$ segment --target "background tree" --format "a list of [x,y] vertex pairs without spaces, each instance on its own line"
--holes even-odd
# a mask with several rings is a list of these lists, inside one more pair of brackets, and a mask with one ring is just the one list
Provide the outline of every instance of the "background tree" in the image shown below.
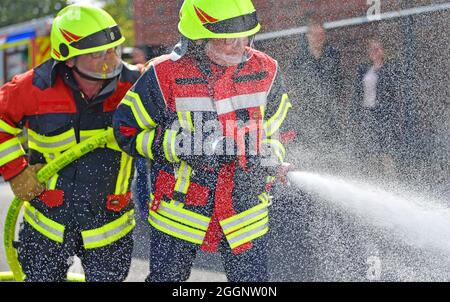
[[102,6],[116,21],[119,24],[122,34],[126,39],[125,46],[133,47],[135,43],[134,26],[134,16],[133,5],[132,0],[99,0],[100,3],[103,4]]
[[15,24],[26,21],[50,15],[54,15],[62,8],[68,4],[68,0],[1,0],[0,19],[0,27]]

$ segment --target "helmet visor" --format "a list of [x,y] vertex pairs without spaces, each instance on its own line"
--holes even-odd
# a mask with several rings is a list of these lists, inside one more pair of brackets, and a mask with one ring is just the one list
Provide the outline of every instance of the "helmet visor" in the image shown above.
[[203,25],[205,28],[214,33],[219,34],[236,33],[249,31],[257,27],[258,23],[256,11],[255,12],[248,14],[228,19],[212,23],[207,23]]
[[209,39],[205,47],[205,53],[209,58],[210,60],[219,65],[224,66],[230,66],[239,64],[246,61],[248,58],[247,48],[252,42],[252,37],[242,37],[240,38],[233,38],[213,39]]
[[75,70],[83,75],[96,79],[100,80],[109,79],[113,78],[119,75],[122,70],[123,66],[121,58],[121,47],[117,47],[106,50],[82,55],[75,57]]

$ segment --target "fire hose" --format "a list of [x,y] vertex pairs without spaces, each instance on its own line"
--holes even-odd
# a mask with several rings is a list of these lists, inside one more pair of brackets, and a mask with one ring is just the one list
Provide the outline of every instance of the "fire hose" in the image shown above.
[[[72,147],[48,163],[41,169],[37,172],[37,179],[43,184],[59,171],[68,165],[91,151],[114,141],[113,128],[108,128],[107,130],[99,134],[89,138]],[[23,281],[25,277],[18,259],[18,254],[16,249],[13,244],[14,242],[16,227],[16,223],[24,201],[15,197],[11,203],[6,216],[4,228],[4,244],[6,259],[11,271],[7,272],[0,272],[0,281]],[[78,282],[85,280],[84,275],[69,272],[67,278],[68,281]]]

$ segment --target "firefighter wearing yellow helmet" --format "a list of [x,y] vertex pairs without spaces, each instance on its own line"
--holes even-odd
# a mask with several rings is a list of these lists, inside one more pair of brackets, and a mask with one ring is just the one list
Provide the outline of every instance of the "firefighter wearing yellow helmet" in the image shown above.
[[291,105],[282,82],[281,73],[275,60],[251,47],[254,35],[261,29],[251,0],[185,0],[180,11],[179,31],[183,37],[172,53],[156,59],[121,102],[113,118],[113,127],[120,147],[130,155],[146,157],[151,163],[151,189],[148,220],[153,229],[150,235],[150,273],[146,281],[184,281],[189,277],[193,261],[198,250],[222,253],[226,276],[231,281],[268,281],[267,258],[267,233],[269,229],[269,191],[274,173],[283,162],[285,150],[280,134],[285,131],[285,120]]
[[[0,174],[9,182],[16,197],[25,200],[24,224],[19,236],[18,256],[27,281],[64,281],[71,263],[70,259],[76,255],[81,259],[87,281],[123,281],[128,274],[133,246],[132,233],[135,224],[131,199],[130,184],[133,174],[133,159],[119,149],[114,139],[102,147],[94,150],[63,168],[46,183],[39,183],[35,174],[43,165],[81,142],[110,128],[113,113],[119,102],[141,73],[122,62],[120,55],[120,46],[124,41],[117,24],[108,13],[97,7],[86,5],[70,5],[61,10],[54,19],[51,32],[51,59],[23,74],[15,76],[12,81],[0,88]],[[23,127],[27,128],[29,153],[23,149],[17,136],[22,132]]]

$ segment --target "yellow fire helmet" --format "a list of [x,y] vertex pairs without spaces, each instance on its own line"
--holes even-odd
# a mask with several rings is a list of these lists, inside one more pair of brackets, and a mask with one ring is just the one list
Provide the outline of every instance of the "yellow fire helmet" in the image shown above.
[[235,38],[251,36],[257,33],[260,29],[260,25],[257,19],[256,11],[251,0],[185,0],[180,10],[180,20],[178,24],[178,29],[181,34],[191,40],[205,39],[210,38]]
[[75,56],[106,50],[117,46],[121,44],[125,41],[116,22],[107,12],[100,8],[91,5],[73,4],[64,8],[58,13],[53,22],[51,32],[51,45],[52,49],[51,54],[52,58],[59,61],[64,61]]

